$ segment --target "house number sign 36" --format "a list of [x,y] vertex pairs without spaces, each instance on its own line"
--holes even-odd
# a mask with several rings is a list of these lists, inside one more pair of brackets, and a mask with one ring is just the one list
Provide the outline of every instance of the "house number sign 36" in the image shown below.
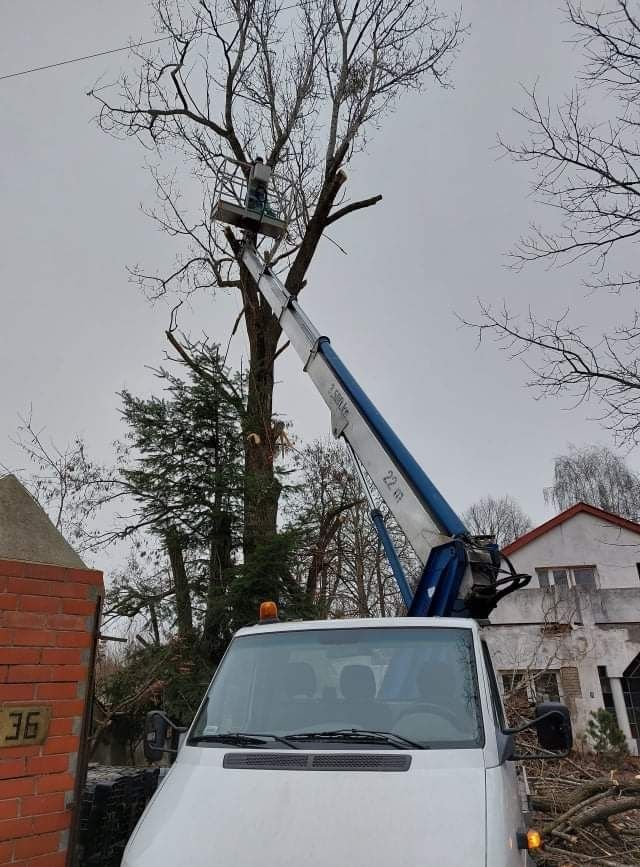
[[51,714],[51,708],[46,706],[0,706],[0,748],[24,745],[39,745],[43,743],[47,736]]

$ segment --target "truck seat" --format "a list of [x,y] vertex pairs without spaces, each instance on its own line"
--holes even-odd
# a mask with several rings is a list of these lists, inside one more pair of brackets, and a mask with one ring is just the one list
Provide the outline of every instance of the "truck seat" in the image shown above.
[[339,686],[343,699],[340,705],[341,716],[354,727],[359,727],[376,730],[387,731],[391,723],[391,711],[386,705],[376,701],[376,685],[373,671],[369,666],[354,664],[344,666],[340,673]]
[[299,697],[311,698],[315,693],[317,688],[317,681],[315,673],[311,665],[305,662],[294,662],[288,664],[285,671],[284,686],[284,690],[287,698],[292,699]]
[[[471,716],[464,700],[462,687],[452,667],[437,660],[432,660],[421,667],[416,675],[415,682],[418,699],[413,705],[410,712],[401,715],[394,726],[393,732],[417,741],[455,741],[474,738],[476,734]],[[438,713],[438,706],[443,709],[442,715]]]
[[317,701],[313,699],[317,689],[317,680],[313,667],[307,662],[292,662],[286,666],[281,684],[281,697],[274,710],[272,726],[277,731],[295,732],[317,722]]
[[421,666],[416,676],[416,686],[420,698],[427,702],[435,704],[442,704],[447,708],[459,695],[459,688],[453,677],[454,673],[449,665],[434,660]]

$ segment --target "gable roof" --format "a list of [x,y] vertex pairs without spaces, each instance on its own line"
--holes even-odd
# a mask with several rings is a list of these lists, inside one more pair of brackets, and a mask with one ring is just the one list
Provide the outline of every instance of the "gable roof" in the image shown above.
[[42,508],[13,474],[0,478],[0,559],[20,561],[75,568],[87,568],[82,560],[53,524]]
[[640,524],[621,517],[613,513],[593,506],[583,502],[579,502],[547,521],[516,539],[516,540],[503,548],[503,552],[508,556],[558,526],[580,513],[585,513],[614,525],[631,531],[640,535]]

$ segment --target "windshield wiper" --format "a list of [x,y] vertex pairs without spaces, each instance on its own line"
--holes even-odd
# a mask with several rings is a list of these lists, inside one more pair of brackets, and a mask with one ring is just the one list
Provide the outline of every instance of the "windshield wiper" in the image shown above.
[[195,735],[189,738],[187,745],[191,745],[201,743],[228,743],[234,745],[252,747],[258,747],[265,746],[270,740],[285,744],[290,749],[299,749],[296,745],[289,742],[286,738],[280,737],[270,733],[261,733],[257,734],[241,732],[226,732],[222,733]]
[[391,732],[351,728],[327,731],[294,733],[286,735],[286,741],[318,741],[331,740],[356,743],[385,743],[400,749],[426,749],[430,748],[409,739]]

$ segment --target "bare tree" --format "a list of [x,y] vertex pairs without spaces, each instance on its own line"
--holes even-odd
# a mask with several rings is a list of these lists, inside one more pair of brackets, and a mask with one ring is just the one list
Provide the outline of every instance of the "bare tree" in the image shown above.
[[497,498],[489,495],[482,498],[468,508],[463,514],[462,518],[467,527],[473,534],[494,536],[498,545],[502,548],[532,528],[532,524],[530,519],[522,509],[515,499],[508,495]]
[[296,453],[295,465],[300,477],[300,482],[288,504],[292,523],[303,528],[304,567],[306,568],[305,589],[309,601],[325,613],[329,608],[329,575],[335,561],[335,538],[348,512],[362,501],[362,495],[343,446],[332,441],[317,440]]
[[[346,515],[337,532],[335,542],[335,578],[331,610],[336,616],[351,617],[401,616],[406,610],[393,574],[370,517],[369,506],[361,500]],[[391,517],[387,514],[386,522],[410,584],[414,587],[420,574],[419,564],[406,540]]]
[[[300,530],[301,542],[298,553],[298,582],[305,587],[309,602],[321,616],[391,616],[401,612],[403,605],[395,579],[370,518],[370,511],[346,448],[340,444],[324,440],[317,440],[297,453],[296,466],[300,481],[287,500],[289,522]],[[388,527],[410,580],[417,578],[420,569],[415,557],[391,516],[387,516]],[[387,510],[382,502],[378,507]]]
[[[538,97],[535,89],[529,91],[529,107],[518,112],[529,126],[529,138],[518,146],[502,141],[503,148],[517,160],[533,166],[536,173],[535,188],[538,197],[560,211],[561,225],[557,231],[548,232],[533,224],[530,234],[522,238],[515,252],[516,260],[520,262],[543,259],[565,263],[585,256],[597,275],[589,284],[619,288],[630,285],[637,288],[640,274],[607,272],[608,260],[617,248],[640,234],[640,156],[637,143],[638,101],[640,94],[640,16],[637,4],[626,0],[606,0],[591,11],[579,0],[566,0],[567,17],[575,29],[574,42],[582,47],[585,60],[578,82],[565,102],[553,109],[547,101]],[[611,110],[606,118],[598,117],[603,98]]]
[[[566,0],[567,17],[575,30],[575,41],[581,48],[585,63],[572,92],[563,104],[553,107],[533,89],[528,92],[529,106],[518,112],[528,127],[528,137],[520,145],[500,141],[505,152],[534,170],[533,190],[536,198],[552,208],[551,229],[532,224],[529,234],[521,238],[512,256],[515,268],[537,261],[562,265],[582,260],[588,269],[584,282],[590,287],[603,287],[620,292],[640,286],[640,272],[621,267],[620,256],[632,254],[640,231],[640,154],[637,133],[640,116],[640,11],[630,0],[605,0],[592,11],[578,0]],[[593,399],[603,407],[601,419],[621,442],[636,445],[640,438],[640,369],[637,362],[640,345],[640,319],[638,314],[594,340],[581,326],[570,323],[567,313],[553,319],[530,312],[522,320],[507,309],[497,310],[482,304],[479,334],[490,333],[513,355],[524,359],[533,377],[528,382],[541,396],[566,396],[578,402]]]
[[627,465],[624,459],[605,447],[588,446],[579,449],[572,447],[569,453],[557,456],[554,461],[554,483],[544,490],[545,501],[553,503],[561,511],[581,501],[636,521],[640,515],[640,479]]
[[113,469],[99,464],[90,458],[85,442],[79,435],[62,449],[45,434],[45,428],[36,426],[31,410],[28,415],[19,417],[20,422],[14,442],[28,462],[27,471],[18,471],[33,496],[47,513],[56,527],[79,552],[87,552],[95,549],[103,543],[103,535],[97,516],[100,509],[119,497],[117,473]]
[[558,318],[537,319],[531,311],[522,319],[504,307],[499,312],[482,303],[480,321],[463,320],[465,324],[477,330],[480,343],[488,334],[513,358],[523,361],[530,375],[527,384],[539,397],[567,397],[575,407],[594,399],[602,408],[598,419],[621,445],[636,446],[640,441],[640,314],[635,312],[632,322],[621,326],[593,342],[586,336],[584,327],[568,325],[566,313]]
[[[427,80],[446,86],[448,69],[460,43],[463,29],[458,15],[446,16],[419,0],[302,0],[287,6],[268,0],[153,0],[159,32],[168,36],[167,47],[149,54],[138,52],[139,68],[135,78],[124,76],[117,91],[95,88],[93,94],[100,103],[100,124],[108,132],[137,137],[167,169],[153,168],[160,206],[150,214],[181,245],[176,266],[167,276],[134,272],[151,295],[218,288],[238,292],[250,348],[247,405],[243,425],[247,479],[244,497],[244,554],[247,561],[259,544],[275,533],[280,487],[274,468],[278,424],[273,420],[274,361],[287,344],[279,346],[281,329],[246,270],[240,266],[241,242],[228,228],[225,232],[210,219],[214,179],[226,157],[245,165],[262,153],[279,178],[273,193],[288,225],[286,237],[264,251],[272,267],[287,269],[286,286],[296,296],[303,288],[307,272],[324,232],[349,214],[379,202],[379,194],[356,201],[345,198],[346,167],[403,91],[420,89]],[[181,197],[181,186],[173,170],[176,161],[191,170],[202,200],[202,214],[193,215]]]

